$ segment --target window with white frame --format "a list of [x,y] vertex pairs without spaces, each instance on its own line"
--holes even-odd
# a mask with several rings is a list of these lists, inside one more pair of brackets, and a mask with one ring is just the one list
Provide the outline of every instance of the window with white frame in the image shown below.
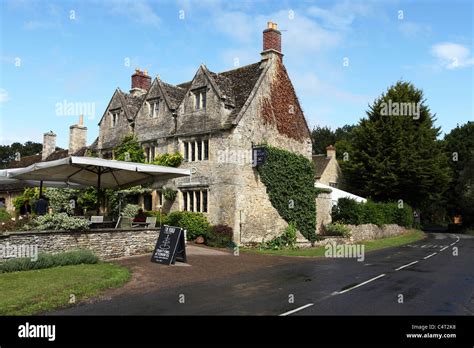
[[183,154],[184,160],[188,162],[200,161],[209,160],[209,139],[189,141],[184,141],[182,149],[183,149]]
[[182,209],[184,211],[198,212],[207,213],[208,211],[208,189],[198,189],[196,190],[190,190],[182,191],[183,204]]

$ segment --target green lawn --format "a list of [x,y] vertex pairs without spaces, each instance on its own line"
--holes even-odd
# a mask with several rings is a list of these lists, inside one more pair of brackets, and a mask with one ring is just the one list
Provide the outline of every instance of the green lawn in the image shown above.
[[0,274],[0,315],[29,315],[70,305],[71,294],[75,296],[76,302],[83,299],[97,295],[101,289],[121,286],[129,280],[130,274],[126,268],[108,263],[100,263],[98,264],[88,264],[65,266],[45,269],[6,273]]
[[[402,235],[375,240],[363,241],[359,244],[365,245],[365,251],[369,251],[391,247],[407,244],[411,243],[424,238],[425,234],[421,231],[417,230],[409,230],[408,232]],[[325,250],[324,246],[309,248],[304,248],[293,250],[260,250],[256,248],[241,248],[240,250],[244,252],[285,256],[309,256],[311,257],[324,256]]]
[[464,234],[465,234],[469,235],[474,236],[474,229],[467,229],[469,230],[465,230]]

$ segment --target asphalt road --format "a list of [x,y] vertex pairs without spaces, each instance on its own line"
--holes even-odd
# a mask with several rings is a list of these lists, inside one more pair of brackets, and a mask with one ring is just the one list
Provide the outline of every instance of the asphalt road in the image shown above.
[[427,239],[408,245],[366,253],[364,262],[359,262],[355,259],[329,259],[325,258],[309,259],[304,262],[293,262],[260,269],[210,281],[198,282],[177,287],[136,294],[124,294],[94,303],[82,304],[52,313],[63,315],[474,315],[474,237],[442,233],[429,233]]

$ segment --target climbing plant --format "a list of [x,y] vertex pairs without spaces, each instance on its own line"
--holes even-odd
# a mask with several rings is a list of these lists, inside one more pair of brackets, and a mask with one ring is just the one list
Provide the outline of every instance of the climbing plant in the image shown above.
[[272,204],[277,210],[282,218],[289,223],[294,223],[303,236],[311,242],[317,241],[316,230],[316,208],[315,201],[317,193],[314,187],[314,182],[315,174],[313,165],[311,161],[303,156],[281,149],[269,146],[265,146],[267,151],[267,156],[264,164],[257,167],[259,173],[262,181],[266,186],[268,195]]

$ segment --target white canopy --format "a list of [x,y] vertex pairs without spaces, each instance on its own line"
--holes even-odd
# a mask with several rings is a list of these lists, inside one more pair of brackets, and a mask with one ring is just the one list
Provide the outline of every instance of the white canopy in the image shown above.
[[338,200],[341,198],[348,198],[353,199],[358,202],[363,202],[364,204],[367,200],[367,199],[336,188],[317,182],[316,181],[315,186],[316,188],[329,189],[331,190],[331,197],[332,203],[333,205],[337,205]]
[[28,167],[8,172],[8,178],[27,180],[46,181],[51,181],[69,183],[76,183],[85,186],[92,186],[100,188],[123,188],[152,182],[155,178],[162,179],[168,179],[190,175],[190,170],[154,165],[103,159],[91,157],[79,157],[72,156],[61,159],[52,161],[36,163]]
[[42,181],[28,180],[13,179],[10,175],[20,172],[18,171],[25,168],[15,168],[13,169],[8,169],[0,170],[0,185],[4,185],[21,184],[27,187],[37,187],[41,186],[55,188],[82,188],[83,186],[78,184],[63,182]]

